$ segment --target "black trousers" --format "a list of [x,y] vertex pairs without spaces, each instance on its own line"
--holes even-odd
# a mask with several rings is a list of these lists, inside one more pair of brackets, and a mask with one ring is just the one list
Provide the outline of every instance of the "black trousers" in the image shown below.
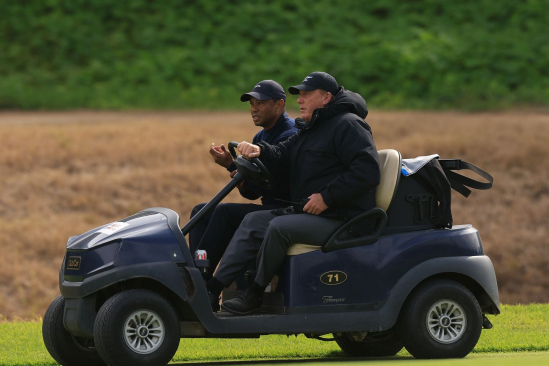
[[222,261],[214,277],[227,286],[234,281],[245,268],[248,262],[257,258],[257,266],[258,272],[255,280],[259,285],[266,287],[273,277],[280,270],[289,247],[294,244],[299,243],[318,246],[322,246],[339,227],[343,224],[343,220],[312,215],[308,213],[279,216],[274,215],[269,211],[251,213],[247,215],[233,237],[226,251]]
[[[278,208],[277,204],[269,205],[243,204],[235,203],[221,203],[200,221],[189,233],[189,242],[191,253],[194,257],[195,250],[206,250],[210,265],[211,271],[215,270],[232,238],[242,221],[246,215],[253,212]],[[194,207],[191,213],[191,218],[205,206],[205,202]]]

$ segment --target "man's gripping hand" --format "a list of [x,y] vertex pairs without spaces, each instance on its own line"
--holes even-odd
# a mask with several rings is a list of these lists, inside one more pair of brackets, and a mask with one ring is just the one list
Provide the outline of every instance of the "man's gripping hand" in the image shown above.
[[213,158],[215,162],[216,163],[228,169],[233,161],[232,157],[229,152],[222,143],[220,146],[216,146],[213,142],[210,147],[209,151]]
[[248,159],[250,158],[259,157],[261,152],[261,150],[260,146],[249,143],[245,141],[242,142],[237,145],[237,148],[242,155],[243,156]]
[[309,196],[309,200],[305,206],[303,207],[303,211],[314,215],[319,215],[328,208],[323,199],[321,194],[320,193],[316,193]]

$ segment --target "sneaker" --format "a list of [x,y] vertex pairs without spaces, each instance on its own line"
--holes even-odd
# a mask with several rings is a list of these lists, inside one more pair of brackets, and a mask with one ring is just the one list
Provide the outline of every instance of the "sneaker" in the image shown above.
[[213,312],[217,312],[220,311],[219,296],[217,296],[214,294],[208,291],[208,295],[211,307],[212,307]]
[[259,296],[253,293],[248,289],[243,293],[235,298],[226,301],[221,304],[222,309],[236,315],[246,315],[251,314],[257,312],[261,308],[262,302],[262,294]]

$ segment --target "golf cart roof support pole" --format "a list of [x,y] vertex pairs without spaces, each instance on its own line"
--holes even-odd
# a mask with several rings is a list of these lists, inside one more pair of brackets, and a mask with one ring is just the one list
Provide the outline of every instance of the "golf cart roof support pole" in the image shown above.
[[216,206],[235,188],[241,183],[244,179],[243,175],[239,172],[237,172],[231,181],[209,201],[197,214],[193,216],[189,222],[181,229],[183,235],[187,235],[194,226],[211,210]]

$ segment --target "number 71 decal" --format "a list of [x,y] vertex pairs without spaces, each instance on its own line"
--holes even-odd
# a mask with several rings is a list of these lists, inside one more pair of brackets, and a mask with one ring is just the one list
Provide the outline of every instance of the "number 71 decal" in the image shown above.
[[347,277],[347,273],[340,271],[330,271],[321,275],[320,280],[323,284],[330,285],[338,285],[346,281]]

